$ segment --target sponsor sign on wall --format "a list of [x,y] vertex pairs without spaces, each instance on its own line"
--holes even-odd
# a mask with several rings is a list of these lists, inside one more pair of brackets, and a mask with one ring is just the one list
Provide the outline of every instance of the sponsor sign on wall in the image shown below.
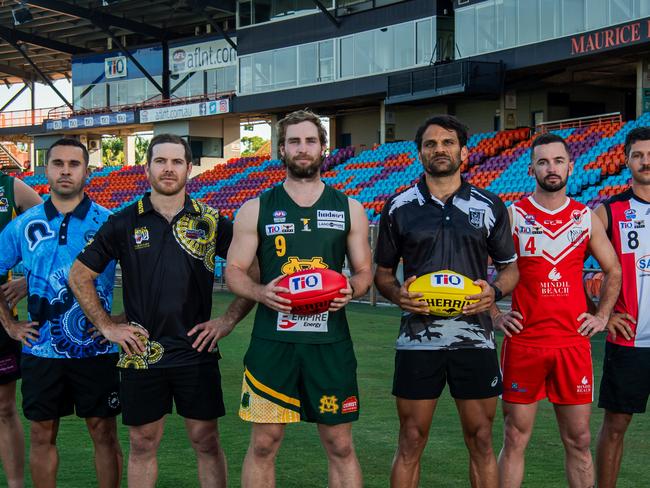
[[229,66],[235,66],[237,62],[236,50],[231,47],[225,40],[220,39],[183,46],[170,47],[169,52],[169,63],[170,69],[173,74],[201,71]]
[[140,123],[148,123],[197,117],[204,116],[208,116],[221,114],[229,112],[229,99],[220,99],[222,100],[211,101],[182,105],[177,105],[168,107],[140,110]]
[[104,59],[105,77],[107,79],[111,79],[125,77],[127,76],[127,58],[124,56],[120,56],[116,57],[112,57]]
[[45,129],[51,131],[109,126],[135,123],[135,112],[131,111],[126,111],[107,114],[96,114],[80,116],[57,120],[50,120],[45,122]]

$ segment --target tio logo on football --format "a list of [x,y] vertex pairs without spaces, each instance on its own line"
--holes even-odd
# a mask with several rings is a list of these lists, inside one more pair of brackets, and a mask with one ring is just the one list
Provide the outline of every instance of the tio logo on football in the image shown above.
[[305,274],[291,278],[290,281],[290,292],[293,294],[306,292],[314,290],[322,290],[322,279],[320,273],[313,273],[311,274]]
[[461,277],[457,275],[453,274],[443,273],[436,273],[431,276],[431,286],[436,287],[445,287],[450,288],[463,289],[463,281]]

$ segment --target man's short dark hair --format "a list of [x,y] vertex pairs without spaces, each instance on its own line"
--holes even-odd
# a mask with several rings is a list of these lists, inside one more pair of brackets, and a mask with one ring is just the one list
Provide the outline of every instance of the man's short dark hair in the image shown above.
[[184,147],[184,156],[188,165],[192,162],[192,152],[189,143],[183,138],[174,134],[164,133],[154,136],[149,144],[146,155],[147,165],[150,165],[152,161],[153,149],[156,145],[165,143],[178,144]]
[[78,140],[70,137],[66,137],[58,140],[53,143],[48,149],[46,153],[46,159],[45,157],[46,164],[49,163],[51,152],[53,148],[59,146],[76,147],[82,150],[84,162],[87,167],[89,160],[89,154],[87,148]]
[[564,138],[556,134],[552,133],[545,133],[535,138],[531,146],[531,162],[535,161],[534,160],[534,152],[535,148],[539,146],[544,145],[555,143],[560,143],[563,145],[570,160],[572,159],[570,150]]
[[468,137],[468,128],[462,122],[452,115],[436,115],[426,120],[418,129],[415,138],[415,143],[419,152],[421,149],[423,135],[430,125],[436,125],[455,132],[458,138],[459,142],[461,148],[467,145]]
[[625,156],[628,157],[632,146],[635,142],[639,141],[643,141],[650,140],[650,127],[637,127],[629,132],[626,136],[624,150],[625,148]]
[[320,119],[320,116],[313,112],[307,109],[294,111],[288,114],[277,123],[278,141],[278,146],[285,146],[286,133],[288,126],[295,125],[307,121],[313,123],[316,127],[318,132],[320,144],[323,145],[327,145],[327,133],[325,128]]

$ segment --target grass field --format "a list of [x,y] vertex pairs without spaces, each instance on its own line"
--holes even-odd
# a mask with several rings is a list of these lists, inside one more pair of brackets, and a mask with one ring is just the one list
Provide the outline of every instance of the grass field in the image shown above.
[[[353,303],[347,310],[357,354],[361,409],[361,418],[354,426],[355,442],[367,487],[386,487],[397,438],[398,426],[393,398],[390,393],[393,369],[393,344],[396,336],[399,314],[396,308],[374,307]],[[229,462],[229,486],[239,486],[241,465],[247,448],[250,429],[237,415],[242,375],[242,359],[249,340],[252,323],[252,313],[234,332],[221,342],[223,385],[227,414],[220,422],[221,439]],[[441,398],[434,419],[429,442],[423,457],[421,487],[467,487],[467,455],[453,401],[446,390]],[[277,464],[277,487],[327,487],[327,468],[324,452],[319,444],[314,424],[289,425]],[[534,434],[528,451],[525,487],[566,487],[563,468],[563,452],[551,406],[544,401],[540,407]],[[65,488],[84,488],[96,485],[92,459],[92,446],[83,422],[74,416],[62,419],[58,443],[60,454],[58,485]],[[195,461],[180,417],[173,415],[167,419],[165,435],[159,453],[159,487],[180,488],[197,486]],[[650,427],[647,416],[637,416],[629,431],[619,487],[642,488],[650,485],[646,464],[650,450]],[[597,387],[600,379],[604,341],[602,334],[592,342]],[[503,423],[499,412],[494,428],[494,444],[497,451],[501,448]],[[602,412],[595,407],[592,419],[593,444],[602,419]],[[218,313],[223,310],[230,294],[215,294],[214,311]],[[119,432],[125,459],[128,454],[127,429],[120,425]],[[121,300],[117,297],[116,311],[121,309]],[[0,486],[7,485],[0,472]]]

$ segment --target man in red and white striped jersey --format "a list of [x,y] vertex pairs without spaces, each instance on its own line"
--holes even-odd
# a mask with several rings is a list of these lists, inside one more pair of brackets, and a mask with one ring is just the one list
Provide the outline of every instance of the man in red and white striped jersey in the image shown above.
[[[493,306],[492,314],[495,326],[506,334],[501,353],[503,380],[504,444],[499,457],[500,488],[519,488],[524,480],[525,452],[532,433],[539,401],[547,398],[553,404],[565,453],[565,464],[568,486],[572,488],[594,487],[594,474],[590,443],[590,418],[593,395],[593,370],[590,338],[605,328],[619,293],[621,273],[616,254],[600,221],[587,206],[567,196],[566,184],[573,169],[573,164],[567,143],[558,135],[550,133],[538,136],[532,143],[530,173],[537,181],[533,194],[513,204],[510,208],[513,237],[518,257],[520,280],[513,292],[511,312],[501,313]],[[603,295],[593,316],[588,311],[583,282],[584,260],[590,253],[597,259],[604,272]]]
[[607,342],[599,400],[599,407],[606,409],[604,420],[599,436],[597,450],[597,468],[598,486],[602,488],[615,487],[623,452],[623,439],[633,414],[645,412],[650,390],[650,127],[640,127],[628,132],[625,143],[626,163],[632,174],[631,188],[611,198],[595,210],[596,215],[602,220],[622,266],[622,285],[619,297],[607,326],[609,331]]

